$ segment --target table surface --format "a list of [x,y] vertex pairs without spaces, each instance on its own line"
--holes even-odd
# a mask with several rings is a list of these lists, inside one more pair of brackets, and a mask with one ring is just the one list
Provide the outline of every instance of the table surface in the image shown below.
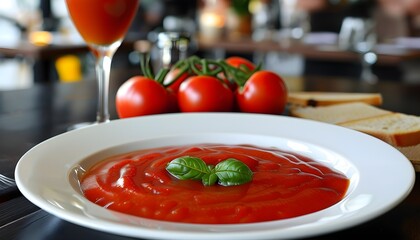
[[[94,120],[96,108],[96,82],[88,79],[75,83],[40,83],[29,89],[0,91],[0,174],[13,178],[14,169],[20,157],[29,149],[44,140],[61,133],[65,132],[68,127],[75,123]],[[102,239],[131,239],[129,238],[96,231],[72,224],[47,213],[31,203],[22,196],[15,185],[0,184],[0,239]],[[420,239],[420,174],[416,173],[416,180],[413,190],[406,199],[390,211],[375,219],[354,227],[334,233],[315,237],[314,239],[352,239],[363,238]],[[410,85],[394,82],[382,82],[372,85],[355,80],[314,77],[307,77],[296,81],[302,81],[298,84],[303,90],[326,91],[361,92],[378,92],[382,94],[384,99],[383,108],[394,111],[398,111],[410,114],[420,115],[420,85]],[[127,78],[128,73],[115,73],[111,86],[110,95],[111,114],[114,120],[116,116],[113,101],[117,87]]]

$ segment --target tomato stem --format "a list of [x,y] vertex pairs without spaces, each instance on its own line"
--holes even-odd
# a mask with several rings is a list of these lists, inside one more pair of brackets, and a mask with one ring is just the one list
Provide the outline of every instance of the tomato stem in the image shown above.
[[201,61],[202,71],[203,75],[208,75],[209,73],[209,67],[207,61],[207,59],[202,59]]
[[[259,64],[254,70],[250,70],[246,65],[242,64],[238,67],[231,66],[224,60],[214,60],[202,58],[196,56],[192,56],[184,60],[180,60],[171,67],[174,69],[178,69],[178,72],[174,78],[170,83],[164,85],[166,87],[170,86],[179,79],[182,75],[186,73],[196,75],[202,75],[215,77],[220,80],[220,73],[223,73],[227,80],[231,82],[235,82],[239,86],[244,86],[250,76],[261,69],[262,63]],[[161,74],[165,75],[170,71],[168,70]],[[146,69],[145,72],[148,74],[152,73]],[[161,79],[161,76],[157,77],[157,78]],[[162,80],[161,80],[163,85],[163,79]]]
[[197,58],[190,58],[189,61],[189,66],[192,72],[198,75],[201,75],[202,74],[201,70],[198,69],[197,66],[200,65],[200,60]]
[[159,84],[163,85],[163,82],[165,77],[168,73],[171,70],[168,68],[162,68],[162,70],[161,68],[155,77],[155,79]]
[[[174,65],[173,69],[178,69],[178,72],[172,80],[172,81],[166,84],[164,84],[165,87],[169,87],[170,86],[174,83],[184,74],[188,72],[190,68],[188,63],[187,63],[184,61],[182,61],[182,64]],[[166,77],[166,75],[169,71],[165,74]]]
[[241,87],[244,86],[247,81],[250,77],[252,75],[256,72],[260,70],[262,66],[261,62],[255,69],[251,71],[246,65],[242,64],[238,67],[234,67],[230,65],[223,60],[220,60],[220,65],[223,66],[226,76],[230,81],[234,81],[237,85]]
[[190,67],[192,72],[197,75],[201,75],[217,77],[217,76],[220,72],[224,71],[224,68],[217,61],[206,59],[191,58],[189,62],[190,62],[189,67]]
[[144,75],[145,76],[151,79],[154,79],[154,75],[153,71],[151,67],[150,60],[150,54],[148,53],[143,53],[145,54],[141,54],[140,65],[142,71]]

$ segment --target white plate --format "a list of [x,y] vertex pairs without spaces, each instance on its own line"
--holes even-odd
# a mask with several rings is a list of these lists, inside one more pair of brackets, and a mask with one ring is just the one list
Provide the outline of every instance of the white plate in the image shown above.
[[[19,161],[15,174],[17,185],[25,197],[44,210],[67,221],[90,228],[131,237],[167,239],[275,239],[313,236],[339,230],[359,224],[381,215],[395,206],[405,198],[413,187],[415,175],[412,165],[401,153],[383,142],[364,134],[337,126],[288,117],[254,114],[224,113],[204,114],[178,114],[158,115],[114,121],[65,133],[41,143],[26,153]],[[107,156],[143,148],[172,145],[194,144],[196,143],[251,144],[266,147],[275,147],[300,153],[320,161],[342,172],[350,178],[350,187],[344,199],[337,204],[324,210],[291,219],[249,224],[213,225],[172,223],[135,217],[119,213],[102,208],[84,198],[77,186],[75,169],[88,166]]]

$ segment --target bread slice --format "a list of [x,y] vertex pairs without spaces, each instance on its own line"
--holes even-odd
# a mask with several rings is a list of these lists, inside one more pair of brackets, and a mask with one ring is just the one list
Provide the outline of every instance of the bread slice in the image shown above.
[[412,163],[416,171],[420,171],[420,144],[417,144],[417,145],[405,147],[396,147],[396,149],[397,149],[407,157]]
[[379,93],[358,93],[336,92],[290,92],[288,95],[288,103],[294,106],[326,106],[336,104],[352,102],[363,102],[372,105],[378,106],[382,104],[382,95]]
[[363,132],[369,134],[378,138],[394,146],[402,147],[416,145],[420,143],[420,117],[398,113],[393,113],[374,117],[340,123],[339,125]]
[[416,171],[420,172],[420,117],[401,113],[397,113],[389,111],[361,102],[354,102],[352,103],[345,103],[328,106],[314,107],[299,107],[290,109],[290,114],[293,116],[316,120],[339,125],[366,133],[378,138],[388,143],[397,149],[407,157],[413,165]]
[[290,113],[292,116],[315,120],[334,124],[338,124],[351,121],[391,114],[392,112],[385,110],[379,108],[365,103],[359,102],[353,102],[351,103],[345,103],[319,107],[305,107],[291,108]]

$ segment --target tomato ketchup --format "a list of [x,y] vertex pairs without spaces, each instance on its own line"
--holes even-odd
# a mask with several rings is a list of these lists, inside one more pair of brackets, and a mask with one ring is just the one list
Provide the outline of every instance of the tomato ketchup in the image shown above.
[[[318,211],[329,207],[340,201],[345,195],[349,185],[349,179],[343,174],[319,162],[307,157],[273,148],[268,149],[245,145],[200,144],[196,145],[175,146],[141,150],[111,157],[100,162],[87,171],[81,178],[80,185],[82,191],[89,200],[108,209],[141,217],[165,221],[207,224],[223,224],[250,223],[284,219],[300,216]],[[223,186],[219,185],[205,186],[199,181],[177,179],[167,172],[166,167],[171,160],[183,156],[192,156],[201,158],[209,165],[214,165],[229,158],[234,158],[246,164],[253,171],[253,178],[251,182],[236,186]]]

